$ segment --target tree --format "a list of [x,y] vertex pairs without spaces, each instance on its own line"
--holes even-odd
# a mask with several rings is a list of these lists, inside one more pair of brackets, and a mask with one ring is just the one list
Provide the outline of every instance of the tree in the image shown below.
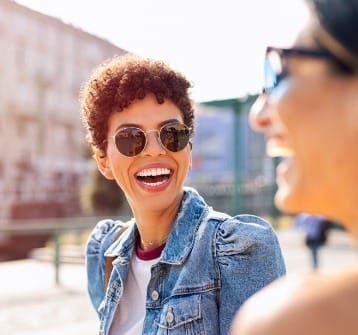
[[95,168],[89,176],[88,181],[81,190],[81,197],[80,195],[82,209],[86,212],[97,214],[114,214],[128,209],[128,204],[123,192],[115,181],[108,180]]

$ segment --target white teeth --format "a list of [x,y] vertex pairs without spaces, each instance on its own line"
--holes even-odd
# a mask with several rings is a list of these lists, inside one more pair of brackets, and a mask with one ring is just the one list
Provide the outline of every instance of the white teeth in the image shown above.
[[159,182],[151,183],[143,182],[143,183],[149,186],[155,187],[165,183],[167,181],[163,181]]
[[168,175],[170,174],[170,170],[166,168],[153,168],[151,169],[145,169],[137,173],[137,176],[143,177],[154,176],[164,175]]
[[273,157],[289,157],[293,155],[293,151],[291,149],[284,147],[277,146],[275,145],[271,145],[268,143],[266,147],[266,151],[268,156]]

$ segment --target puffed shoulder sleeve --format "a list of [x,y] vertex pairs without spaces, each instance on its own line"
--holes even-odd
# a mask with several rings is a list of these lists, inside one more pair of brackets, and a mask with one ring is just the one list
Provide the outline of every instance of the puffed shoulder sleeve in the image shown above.
[[98,222],[90,234],[87,241],[85,254],[86,258],[87,283],[87,287],[92,304],[97,311],[99,306],[105,295],[104,282],[105,259],[104,254],[115,238],[116,234],[123,225],[122,221],[103,220]]
[[220,275],[221,287],[220,295],[221,299],[220,315],[224,318],[230,317],[232,319],[236,311],[247,298],[277,278],[285,274],[285,266],[280,246],[275,232],[270,224],[261,218],[253,215],[240,215],[224,220],[218,227],[216,239],[216,257]]

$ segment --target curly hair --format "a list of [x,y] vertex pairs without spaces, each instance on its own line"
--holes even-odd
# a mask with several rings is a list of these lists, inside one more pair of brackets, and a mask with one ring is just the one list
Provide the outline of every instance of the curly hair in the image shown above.
[[122,56],[117,56],[95,68],[88,82],[81,88],[80,95],[80,100],[83,120],[87,131],[87,139],[91,146],[105,152],[106,150],[106,141],[108,129],[108,119],[113,112],[121,112],[137,99],[143,99],[148,94],[154,94],[159,105],[162,104],[166,98],[173,102],[179,109],[183,116],[184,123],[193,130],[194,124],[194,104],[189,95],[190,82],[180,73],[173,70],[161,61],[141,58],[130,54]]

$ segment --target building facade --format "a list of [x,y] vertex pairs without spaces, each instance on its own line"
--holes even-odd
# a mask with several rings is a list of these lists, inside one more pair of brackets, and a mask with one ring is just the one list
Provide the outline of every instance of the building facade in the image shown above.
[[58,19],[38,13],[9,0],[0,0],[0,151],[0,221],[12,218],[26,218],[42,216],[63,216],[76,215],[78,210],[78,189],[91,168],[79,107],[78,97],[81,84],[88,78],[91,71],[95,66],[111,57],[127,52],[108,42],[65,23]]
[[258,215],[271,216],[277,215],[273,202],[273,195],[276,189],[275,178],[275,161],[265,154],[266,141],[263,134],[256,133],[249,127],[248,120],[249,111],[257,96],[252,94],[244,97],[231,99],[202,102],[198,107],[196,118],[197,127],[194,134],[192,156],[193,154],[193,163],[187,182],[196,187],[209,203],[217,209],[231,214],[244,213],[254,213]]

